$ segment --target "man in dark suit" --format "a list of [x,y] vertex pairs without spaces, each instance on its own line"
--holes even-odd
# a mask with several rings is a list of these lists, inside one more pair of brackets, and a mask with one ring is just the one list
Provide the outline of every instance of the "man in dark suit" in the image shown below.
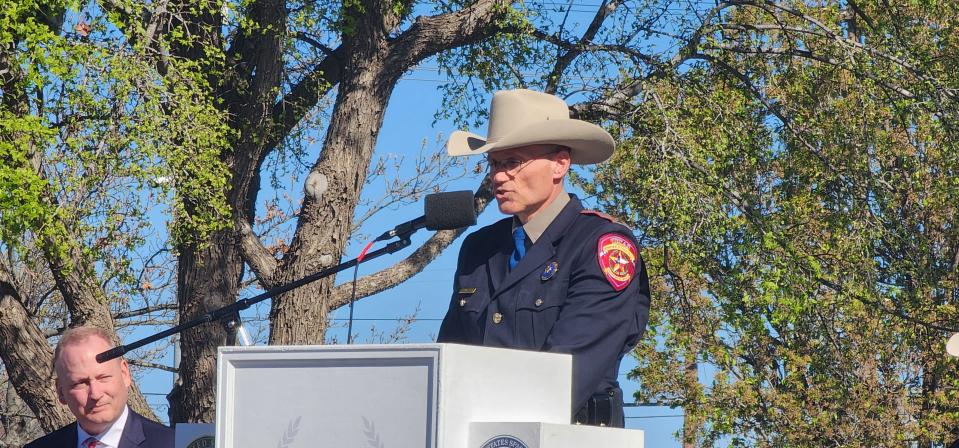
[[459,131],[452,133],[446,147],[451,155],[485,154],[498,206],[509,217],[469,235],[461,247],[450,305],[439,332],[438,341],[572,353],[573,359],[572,420],[577,423],[624,427],[623,398],[617,379],[621,358],[635,346],[647,325],[650,303],[647,273],[631,230],[605,215],[584,209],[576,197],[565,192],[563,184],[571,164],[592,164],[604,161],[613,153],[613,138],[599,126],[570,118],[567,103],[555,96],[528,90],[497,91],[491,104],[488,138]]
[[54,356],[55,384],[59,401],[68,406],[76,421],[30,443],[25,448],[172,448],[174,441],[173,430],[133,412],[127,405],[128,390],[132,382],[127,362],[121,358],[98,364],[95,358],[97,354],[112,348],[109,335],[100,329],[91,327],[78,327],[67,330],[58,343]]

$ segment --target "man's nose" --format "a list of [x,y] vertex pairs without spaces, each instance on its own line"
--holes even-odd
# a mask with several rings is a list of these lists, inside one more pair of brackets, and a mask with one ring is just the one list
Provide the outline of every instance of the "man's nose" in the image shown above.
[[97,381],[90,382],[89,393],[89,397],[95,401],[100,399],[103,395],[104,391],[104,387]]

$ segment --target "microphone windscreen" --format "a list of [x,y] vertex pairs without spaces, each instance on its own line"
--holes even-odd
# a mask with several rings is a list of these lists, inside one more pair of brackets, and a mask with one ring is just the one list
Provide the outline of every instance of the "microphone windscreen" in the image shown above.
[[427,195],[424,202],[425,227],[429,230],[451,230],[476,224],[476,217],[474,206],[473,191],[461,191],[438,193]]

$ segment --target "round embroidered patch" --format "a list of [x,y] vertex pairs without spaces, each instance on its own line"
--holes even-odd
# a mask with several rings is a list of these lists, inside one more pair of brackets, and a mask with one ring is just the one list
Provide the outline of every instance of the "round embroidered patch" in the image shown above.
[[600,237],[598,243],[598,258],[599,264],[607,280],[616,291],[620,291],[628,286],[635,273],[638,252],[631,240],[617,233],[607,233]]

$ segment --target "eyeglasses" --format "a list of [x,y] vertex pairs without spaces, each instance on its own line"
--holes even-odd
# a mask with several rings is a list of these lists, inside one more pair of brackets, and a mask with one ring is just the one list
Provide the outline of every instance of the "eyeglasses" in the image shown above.
[[514,175],[527,165],[534,160],[559,152],[559,149],[553,149],[549,151],[534,155],[527,159],[512,157],[502,160],[497,160],[491,159],[488,155],[486,158],[487,167],[489,172],[494,174],[500,172],[504,172],[509,175]]

